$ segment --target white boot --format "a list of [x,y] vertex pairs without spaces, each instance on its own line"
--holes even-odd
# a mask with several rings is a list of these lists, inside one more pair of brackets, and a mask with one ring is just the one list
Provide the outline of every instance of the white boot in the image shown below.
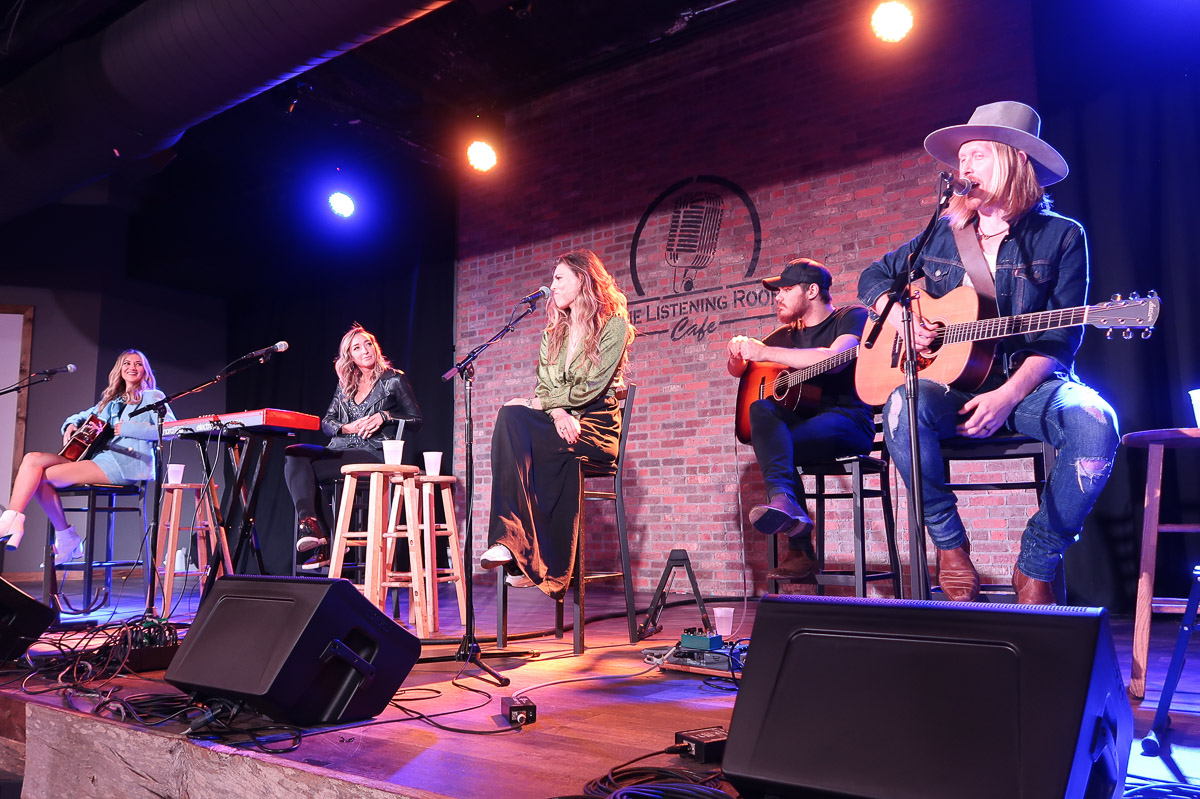
[[24,531],[25,513],[9,509],[0,514],[0,540],[5,540],[5,545],[8,550],[16,550],[19,546],[23,537]]
[[480,562],[481,566],[485,569],[493,569],[510,562],[514,559],[513,554],[509,548],[502,544],[496,544],[484,552],[481,557]]
[[64,530],[56,530],[55,534],[54,555],[55,566],[59,566],[76,559],[83,553],[83,541],[77,534],[74,526],[70,526]]

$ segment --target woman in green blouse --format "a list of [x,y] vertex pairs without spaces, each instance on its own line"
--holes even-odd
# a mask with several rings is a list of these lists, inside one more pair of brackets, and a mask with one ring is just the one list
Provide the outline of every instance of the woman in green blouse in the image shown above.
[[512,399],[500,409],[493,434],[491,453],[492,485],[489,548],[481,557],[481,566],[490,569],[504,565],[511,585],[534,584],[550,596],[560,596],[570,581],[580,520],[581,467],[609,467],[615,462],[621,423],[616,391],[620,387],[634,330],[629,323],[626,298],[597,256],[588,250],[575,250],[556,260],[537,368],[537,382],[533,397]]

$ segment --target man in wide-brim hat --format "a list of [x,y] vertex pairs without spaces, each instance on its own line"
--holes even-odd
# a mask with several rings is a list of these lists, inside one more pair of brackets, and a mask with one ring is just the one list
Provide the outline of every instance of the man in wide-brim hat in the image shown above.
[[[1052,583],[1066,548],[1075,540],[1108,477],[1119,438],[1112,406],[1077,378],[1072,367],[1083,335],[1080,326],[1043,331],[1002,340],[986,380],[970,392],[919,379],[917,426],[926,527],[937,549],[938,582],[948,600],[972,601],[979,595],[979,576],[970,558],[970,542],[953,493],[946,488],[939,441],[955,435],[984,439],[1002,431],[1014,431],[1048,442],[1059,451],[1037,511],[1026,525],[1012,579],[1019,603],[1054,604]],[[985,296],[992,282],[1000,317],[1086,304],[1088,265],[1085,232],[1079,223],[1052,212],[1044,188],[1068,176],[1066,160],[1040,137],[1040,119],[1034,108],[1007,100],[977,107],[967,124],[940,128],[925,138],[925,149],[938,160],[955,167],[966,194],[954,196],[919,259],[925,274],[925,295],[936,298],[968,283]],[[894,277],[906,268],[915,240],[873,263],[860,277],[859,295],[863,303],[881,313]],[[884,406],[884,433],[892,455],[906,481],[911,471],[908,417],[903,387],[894,390]],[[928,354],[936,339],[936,328],[918,317],[915,335],[916,348]],[[967,259],[974,261],[979,280],[968,280]],[[900,315],[897,307],[887,321],[900,327]]]

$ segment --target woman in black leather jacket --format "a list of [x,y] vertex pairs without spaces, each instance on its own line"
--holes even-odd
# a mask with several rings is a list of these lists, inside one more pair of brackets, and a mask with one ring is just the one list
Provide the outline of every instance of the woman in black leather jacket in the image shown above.
[[322,481],[339,477],[342,465],[353,463],[383,462],[383,440],[395,437],[400,421],[404,421],[404,434],[419,429],[422,421],[421,412],[404,373],[395,369],[380,351],[375,337],[356,324],[342,338],[334,368],[338,378],[338,388],[322,420],[322,431],[332,437],[327,446],[291,445],[285,451],[285,479],[297,510],[301,534],[296,547],[301,552],[315,550],[302,569],[316,569],[329,563],[329,523],[324,517],[326,510],[318,500],[318,484]]

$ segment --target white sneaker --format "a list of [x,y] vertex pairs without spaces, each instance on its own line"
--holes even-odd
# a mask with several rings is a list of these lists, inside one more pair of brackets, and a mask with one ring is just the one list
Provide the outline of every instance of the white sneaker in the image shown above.
[[0,539],[5,540],[5,545],[8,550],[16,550],[19,546],[24,534],[25,513],[9,509],[0,514]]
[[55,566],[59,566],[76,559],[83,554],[83,541],[77,534],[74,525],[63,530],[55,532],[54,557]]
[[529,578],[523,574],[514,575],[506,574],[505,579],[508,586],[514,588],[525,588],[534,587],[534,582]]
[[493,569],[510,562],[514,560],[514,555],[508,547],[502,544],[496,544],[484,552],[480,559],[480,565],[485,569]]

